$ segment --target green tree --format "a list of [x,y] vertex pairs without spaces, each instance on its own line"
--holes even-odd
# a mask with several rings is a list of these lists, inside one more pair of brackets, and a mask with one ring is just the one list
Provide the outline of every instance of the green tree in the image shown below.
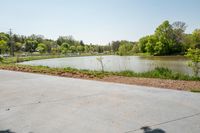
[[90,51],[89,46],[85,45],[84,47],[84,51],[85,53],[89,53]]
[[[156,53],[159,53],[159,55],[167,55],[171,54],[172,48],[174,42],[173,37],[173,31],[172,27],[169,22],[170,21],[165,21],[159,26],[158,27],[155,32],[155,37],[157,38],[158,42],[156,43],[157,47],[156,49],[160,49],[160,51]],[[158,48],[158,47],[162,47],[163,48]]]
[[77,51],[80,53],[82,53],[84,51],[84,47],[82,45],[78,45],[77,47]]
[[131,53],[131,49],[132,51],[133,46],[130,42],[124,41],[122,41],[119,48],[119,55],[123,56],[124,55],[130,55]]
[[94,46],[90,45],[89,48],[90,53],[94,53],[95,51]]
[[47,46],[44,44],[43,43],[39,43],[36,49],[36,50],[42,54],[46,52],[47,50]]
[[84,46],[85,45],[83,41],[81,39],[80,44],[82,46]]
[[41,42],[44,44],[45,44],[47,49],[45,50],[49,53],[51,53],[52,48],[54,47],[55,43],[54,41],[49,39],[46,39]]
[[23,44],[19,42],[16,42],[15,45],[15,51],[17,52],[18,50],[18,52],[22,50]]
[[182,53],[183,52],[184,53],[190,48],[195,48],[195,44],[193,39],[193,35],[191,34],[184,34],[183,37],[184,35],[183,40],[182,46],[183,44],[182,48],[183,47]]
[[77,51],[75,46],[70,46],[69,49],[72,53],[76,53]]
[[26,40],[25,45],[25,51],[32,53],[35,52],[36,48],[37,48],[38,42],[34,40],[28,40],[30,39]]
[[155,45],[157,41],[155,36],[154,35],[148,36],[147,40],[149,41],[146,43],[146,45],[145,50],[152,55],[155,53],[155,48],[154,50],[155,46]]
[[200,70],[200,49],[196,48],[197,49],[190,49],[192,48],[188,49],[188,51],[186,55],[188,57],[192,60],[191,61],[189,64],[190,67],[192,68],[195,75],[197,77]]
[[66,55],[69,51],[69,44],[67,43],[63,43],[61,46],[61,53]]
[[176,21],[178,22],[174,22],[172,25],[173,31],[173,39],[172,37],[173,41],[172,47],[171,50],[173,51],[171,51],[173,54],[180,53],[183,51],[185,52],[184,41],[185,33],[184,33],[186,29],[187,28],[186,23],[180,21]]
[[193,34],[192,34],[195,48],[200,48],[200,29],[195,29],[197,30],[194,30]]
[[51,53],[54,55],[58,54],[61,50],[60,46],[56,47],[52,47],[51,49]]
[[146,51],[146,45],[148,42],[149,36],[144,36],[146,37],[142,37],[139,41],[139,45],[138,43],[139,47],[140,52],[145,53]]
[[7,42],[9,41],[9,35],[5,33],[1,32],[0,35],[0,40],[3,40]]
[[3,63],[3,59],[4,60],[2,56],[0,56],[0,63]]
[[154,55],[162,55],[168,52],[166,52],[167,49],[165,47],[165,43],[164,45],[161,41],[157,41],[159,42],[156,42],[156,44],[154,48],[154,52],[155,50]]
[[119,49],[120,45],[120,41],[113,41],[111,44],[112,50],[115,54]]
[[138,43],[137,43],[133,45],[132,52],[135,53],[139,53],[140,52],[139,48]]
[[8,49],[7,42],[3,40],[1,40],[0,43],[0,54],[5,54],[5,53]]
[[75,45],[75,41],[73,37],[71,36],[60,36],[57,40],[57,44],[61,46],[63,43],[68,43],[70,45]]

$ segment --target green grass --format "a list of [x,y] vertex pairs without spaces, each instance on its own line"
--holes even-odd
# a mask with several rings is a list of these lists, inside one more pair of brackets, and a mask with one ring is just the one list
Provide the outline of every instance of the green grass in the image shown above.
[[175,72],[172,71],[172,70],[165,68],[160,68],[158,67],[153,70],[145,72],[138,73],[131,71],[126,71],[115,73],[117,75],[121,76],[136,77],[154,78],[166,79],[181,80],[198,80],[196,81],[200,80],[200,77],[195,77],[179,73]]
[[135,53],[131,55],[134,56],[145,56],[149,57],[150,56],[154,56],[149,53]]
[[32,72],[37,73],[43,73],[47,74],[60,75],[63,73],[71,73],[75,75],[77,74],[81,74],[86,75],[90,77],[93,77],[102,78],[106,76],[117,76],[134,77],[153,78],[167,79],[178,80],[199,81],[200,81],[200,77],[195,77],[179,73],[175,72],[172,71],[166,68],[155,68],[154,70],[140,73],[138,73],[131,71],[113,72],[92,71],[88,70],[81,70],[68,67],[66,68],[52,68],[44,66],[31,66],[27,65],[11,64],[0,64],[0,69],[4,69],[15,70]]
[[198,89],[192,89],[189,91],[196,93],[200,93],[200,88]]
[[49,55],[47,56],[33,56],[19,57],[10,57],[4,58],[2,62],[5,64],[17,63],[21,62],[35,60],[46,59],[57,58],[61,58],[66,56],[60,55]]

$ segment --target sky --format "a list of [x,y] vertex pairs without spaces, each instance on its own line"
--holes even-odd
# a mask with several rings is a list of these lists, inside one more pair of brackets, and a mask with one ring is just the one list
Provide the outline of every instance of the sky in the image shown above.
[[188,25],[186,32],[191,33],[195,29],[200,27],[200,0],[0,0],[0,32],[7,32],[11,27],[15,34],[28,35],[34,34],[43,35],[47,38],[56,39],[60,36],[66,36],[71,35],[78,40],[82,40],[86,43],[102,44],[103,45],[115,40],[121,40],[138,41],[142,36],[153,34],[157,26],[161,24],[164,20],[169,20],[171,24],[175,21],[183,21]]

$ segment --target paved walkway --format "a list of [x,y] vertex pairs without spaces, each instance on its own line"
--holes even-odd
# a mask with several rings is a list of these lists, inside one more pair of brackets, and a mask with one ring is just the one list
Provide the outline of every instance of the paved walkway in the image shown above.
[[7,71],[0,70],[0,132],[3,131],[10,130],[10,132],[21,133],[144,133],[200,133],[200,94],[180,91],[128,85],[101,82],[51,76]]

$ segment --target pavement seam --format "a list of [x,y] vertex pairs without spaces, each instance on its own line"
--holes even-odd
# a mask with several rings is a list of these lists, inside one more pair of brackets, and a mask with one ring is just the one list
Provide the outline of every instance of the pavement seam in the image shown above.
[[[199,113],[194,114],[182,117],[171,120],[163,122],[156,124],[148,126],[149,127],[153,127],[161,125],[164,125],[172,122],[184,120],[185,119],[194,117],[200,115],[200,111]],[[139,129],[130,130],[123,133],[126,133],[135,132],[141,130],[141,128],[137,128]]]

